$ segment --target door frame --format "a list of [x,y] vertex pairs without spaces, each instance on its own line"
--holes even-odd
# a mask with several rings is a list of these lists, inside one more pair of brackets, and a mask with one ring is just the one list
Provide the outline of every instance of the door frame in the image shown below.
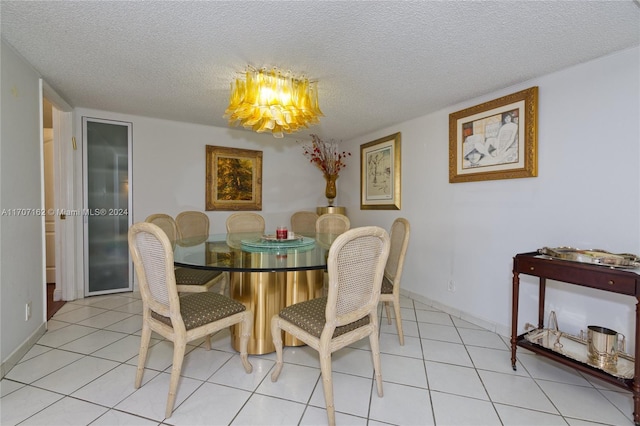
[[[70,218],[62,219],[57,213],[68,210],[78,210],[78,205],[74,185],[76,173],[76,163],[73,158],[77,153],[73,135],[73,108],[42,79],[40,79],[40,109],[43,104],[44,97],[53,105],[52,117],[53,121],[54,151],[54,191],[56,215],[55,226],[56,231],[55,238],[56,289],[54,293],[54,300],[62,300],[69,301],[83,297],[83,293],[78,291],[78,283],[77,274],[78,268],[77,255],[77,227],[75,223],[71,223]],[[46,318],[46,264],[45,267],[43,283],[44,313],[42,317]],[[44,184],[42,190],[42,200],[44,200]],[[44,215],[43,217],[43,242],[44,240]],[[39,125],[42,129],[42,121]]]

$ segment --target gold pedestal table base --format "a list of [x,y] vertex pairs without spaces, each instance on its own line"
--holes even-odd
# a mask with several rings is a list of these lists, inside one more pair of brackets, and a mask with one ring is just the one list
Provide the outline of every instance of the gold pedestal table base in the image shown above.
[[[264,272],[230,272],[230,297],[242,303],[254,313],[254,323],[248,346],[248,354],[263,354],[275,352],[271,331],[271,318],[286,306],[323,296],[324,270],[303,270],[301,271]],[[240,325],[233,325],[231,329],[231,340],[233,348],[239,352],[240,346]],[[302,346],[303,342],[283,332],[283,341],[285,346]]]

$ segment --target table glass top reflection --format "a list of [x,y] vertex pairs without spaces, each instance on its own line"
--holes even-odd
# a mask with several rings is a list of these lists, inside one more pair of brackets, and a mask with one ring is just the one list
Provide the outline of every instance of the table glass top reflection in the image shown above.
[[231,234],[214,234],[207,236],[178,240],[175,245],[174,252],[174,262],[176,266],[192,267],[216,270],[250,272],[311,270],[326,269],[326,261],[330,244],[338,235],[326,234],[318,234],[311,236],[299,236],[290,241],[274,240],[271,236],[258,233],[235,233]]

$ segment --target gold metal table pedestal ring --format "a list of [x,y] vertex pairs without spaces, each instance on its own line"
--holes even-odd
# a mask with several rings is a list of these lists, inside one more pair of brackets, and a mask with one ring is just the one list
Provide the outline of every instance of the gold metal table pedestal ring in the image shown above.
[[340,206],[326,206],[322,207],[317,207],[316,212],[319,216],[320,215],[331,213],[334,213],[346,215],[346,207]]

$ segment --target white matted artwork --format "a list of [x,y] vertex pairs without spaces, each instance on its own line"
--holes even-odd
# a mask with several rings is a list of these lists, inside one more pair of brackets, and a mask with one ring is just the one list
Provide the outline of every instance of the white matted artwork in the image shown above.
[[400,210],[401,203],[401,133],[396,133],[362,145],[361,146],[361,209]]

